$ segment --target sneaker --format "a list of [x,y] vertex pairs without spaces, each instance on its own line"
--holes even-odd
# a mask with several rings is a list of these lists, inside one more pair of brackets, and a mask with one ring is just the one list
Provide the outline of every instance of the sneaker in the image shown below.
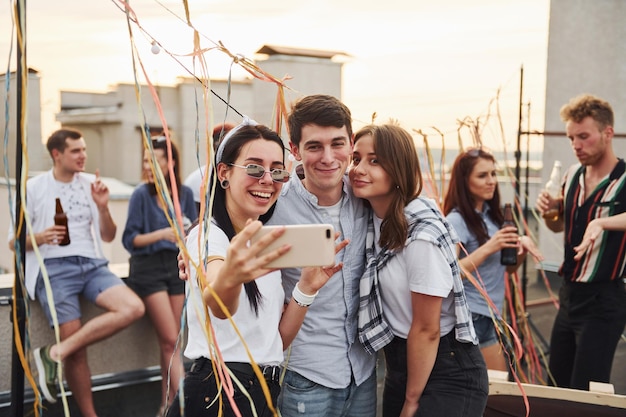
[[40,389],[47,401],[51,403],[56,403],[58,392],[58,383],[57,364],[50,356],[49,352],[51,346],[49,345],[34,350],[33,352],[38,373]]

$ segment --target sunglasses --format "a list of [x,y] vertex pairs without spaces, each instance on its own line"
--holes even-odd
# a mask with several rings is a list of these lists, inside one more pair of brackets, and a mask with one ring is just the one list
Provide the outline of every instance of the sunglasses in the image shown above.
[[270,173],[271,179],[275,182],[281,183],[285,183],[289,181],[290,176],[289,172],[283,169],[273,169],[266,171],[264,167],[260,165],[254,164],[249,164],[245,166],[230,163],[227,165],[234,167],[245,169],[248,176],[258,179],[261,179],[266,173]]

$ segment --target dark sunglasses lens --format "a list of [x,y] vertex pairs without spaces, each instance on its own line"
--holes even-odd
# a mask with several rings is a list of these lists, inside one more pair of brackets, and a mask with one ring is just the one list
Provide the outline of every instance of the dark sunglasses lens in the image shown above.
[[289,179],[290,175],[288,171],[280,169],[275,169],[271,171],[271,175],[272,179],[276,182],[287,182]]
[[247,175],[248,175],[255,178],[261,178],[264,176],[265,172],[265,168],[259,165],[251,164],[246,166],[246,171]]

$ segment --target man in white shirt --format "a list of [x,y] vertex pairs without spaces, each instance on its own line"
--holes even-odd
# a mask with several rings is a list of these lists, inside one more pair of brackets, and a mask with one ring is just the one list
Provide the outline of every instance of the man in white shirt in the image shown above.
[[[28,234],[26,239],[25,284],[30,297],[39,300],[51,326],[58,322],[61,342],[35,349],[34,354],[41,392],[49,402],[55,403],[59,388],[58,367],[63,362],[66,378],[83,417],[96,417],[91,389],[91,376],[87,360],[87,347],[125,328],[144,314],[144,307],[140,298],[109,270],[102,252],[102,241],[110,242],[115,238],[116,227],[108,208],[109,190],[100,179],[97,170],[95,176],[84,172],[87,155],[85,142],[78,130],[62,129],[53,133],[46,143],[53,162],[53,169],[30,179],[27,183],[26,211],[30,217],[33,235]],[[79,295],[106,311],[83,324],[81,319]],[[67,227],[54,224],[55,201],[58,197],[68,218]],[[33,250],[35,242],[42,257],[49,281],[49,286],[45,284],[42,271]],[[9,236],[11,250],[17,249],[12,227]],[[59,245],[67,232],[71,243],[63,246]]]

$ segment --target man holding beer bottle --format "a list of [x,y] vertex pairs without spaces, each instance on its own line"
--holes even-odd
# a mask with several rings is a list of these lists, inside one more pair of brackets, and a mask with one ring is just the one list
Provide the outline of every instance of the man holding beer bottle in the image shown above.
[[[552,329],[549,368],[556,386],[588,390],[590,381],[609,383],[615,349],[626,324],[626,293],[623,279],[626,265],[626,227],[617,221],[626,211],[626,165],[623,159],[617,157],[613,149],[614,115],[610,103],[590,95],[583,95],[575,98],[561,108],[560,116],[566,124],[566,133],[579,164],[572,165],[565,173],[561,192],[556,197],[544,190],[538,197],[536,207],[543,215],[546,226],[554,232],[564,231],[564,260],[559,272],[564,279],[559,293],[560,307]],[[555,214],[547,215],[553,209]]]
[[[58,367],[63,364],[68,383],[82,415],[86,417],[96,416],[91,389],[91,377],[87,359],[87,346],[106,338],[121,330],[142,316],[144,312],[143,302],[108,267],[102,251],[102,241],[111,242],[116,235],[116,226],[108,210],[109,191],[98,175],[83,173],[87,157],[85,142],[80,131],[62,128],[51,135],[46,145],[53,162],[53,169],[28,180],[26,188],[26,210],[32,223],[32,233],[26,233],[25,285],[30,297],[38,299],[51,326],[54,324],[52,311],[56,312],[61,342],[35,349],[34,354],[42,394],[51,403],[56,402],[59,384]],[[85,323],[81,322],[79,294],[106,311]],[[43,258],[50,284],[48,290],[33,249],[36,244]],[[12,228],[9,233],[11,251],[17,249]],[[59,221],[64,213],[68,222]],[[53,298],[47,298],[50,290]]]

